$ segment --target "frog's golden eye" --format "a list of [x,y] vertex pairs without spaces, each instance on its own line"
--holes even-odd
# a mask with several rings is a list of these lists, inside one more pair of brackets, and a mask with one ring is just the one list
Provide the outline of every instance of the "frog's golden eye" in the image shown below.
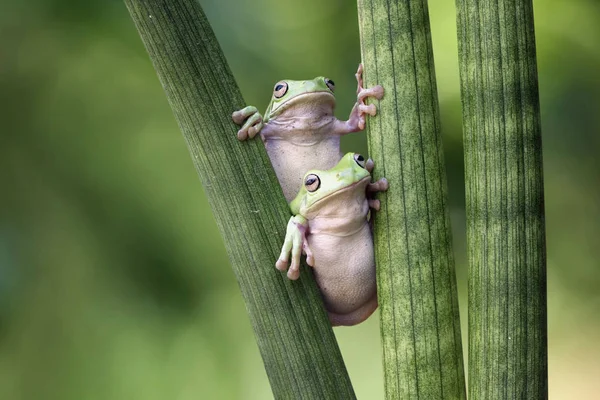
[[317,175],[313,174],[311,174],[306,177],[305,182],[305,186],[309,192],[315,192],[320,186],[320,179]]
[[274,97],[279,99],[285,95],[288,89],[288,85],[285,81],[281,81],[276,84],[274,88]]
[[365,160],[363,156],[359,154],[355,154],[354,157],[354,159],[359,166],[364,169],[365,167]]
[[325,83],[332,92],[334,92],[335,88],[335,84],[333,80],[326,78],[324,79]]

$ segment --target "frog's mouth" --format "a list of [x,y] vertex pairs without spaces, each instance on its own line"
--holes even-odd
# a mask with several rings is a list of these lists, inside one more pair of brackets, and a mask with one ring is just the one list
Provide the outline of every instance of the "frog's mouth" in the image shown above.
[[331,92],[323,90],[325,91],[319,91],[304,93],[299,94],[286,100],[285,102],[280,104],[271,111],[271,115],[274,116],[278,115],[282,113],[289,108],[293,107],[299,103],[303,103],[314,107],[314,105],[328,105],[333,109],[335,105],[335,96]]
[[339,196],[355,190],[358,186],[363,186],[366,194],[366,186],[370,183],[371,179],[371,175],[367,175],[367,176],[352,184],[339,189],[321,198],[313,203],[308,207],[309,209],[319,204],[325,200],[335,196]]

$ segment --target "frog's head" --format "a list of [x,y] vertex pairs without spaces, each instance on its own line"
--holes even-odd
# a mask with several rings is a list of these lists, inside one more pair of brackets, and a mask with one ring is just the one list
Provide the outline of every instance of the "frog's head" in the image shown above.
[[317,203],[324,201],[333,195],[341,192],[348,191],[362,183],[365,185],[370,181],[370,174],[366,168],[366,160],[362,155],[355,153],[347,153],[332,169],[324,171],[316,170],[311,170],[306,173],[303,180],[303,184],[296,198],[290,203],[290,207],[293,213],[297,214],[312,207]]
[[298,110],[298,114],[310,113],[310,110],[321,107],[325,107],[333,113],[335,105],[335,98],[333,94],[335,86],[333,81],[324,77],[318,77],[311,80],[293,81],[295,80],[282,80],[275,84],[272,98],[266,111],[264,118],[265,122],[279,115],[287,110]]

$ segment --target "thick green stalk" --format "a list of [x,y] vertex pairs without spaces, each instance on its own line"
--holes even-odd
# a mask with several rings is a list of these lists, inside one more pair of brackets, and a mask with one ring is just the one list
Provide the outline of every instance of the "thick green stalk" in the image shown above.
[[465,390],[458,302],[447,200],[447,186],[441,139],[437,96],[427,4],[421,0],[358,0],[362,56],[367,86],[381,84],[385,90],[384,98],[378,103],[379,115],[369,120],[369,151],[376,164],[375,177],[385,176],[390,182],[389,191],[381,196],[382,206],[375,218],[375,241],[384,364],[386,399],[465,399]]
[[236,128],[231,119],[232,112],[245,104],[207,19],[196,0],[124,0],[149,54],[186,141],[212,209],[241,289],[275,398],[299,399],[354,398],[354,393],[329,322],[324,311],[320,295],[310,273],[304,267],[299,281],[292,282],[274,267],[281,246],[290,212],[260,139],[241,143],[236,138]]
[[546,261],[541,139],[532,0],[458,0],[458,31],[464,127],[469,271],[469,394],[471,399],[547,399],[547,352]]

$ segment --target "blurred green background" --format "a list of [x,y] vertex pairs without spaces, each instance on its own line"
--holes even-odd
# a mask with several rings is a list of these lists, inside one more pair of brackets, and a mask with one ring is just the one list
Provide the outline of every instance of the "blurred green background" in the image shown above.
[[[197,176],[157,78],[123,3],[119,0],[88,1],[62,0],[0,0],[0,329],[0,399],[264,399],[272,396],[237,285]],[[549,384],[551,399],[593,399],[600,393],[600,205],[600,4],[593,0],[535,0],[535,6],[544,150],[547,222],[549,323]],[[346,118],[355,99],[354,73],[360,58],[355,3],[341,0],[275,1],[201,0],[247,102],[265,110],[274,82],[283,78],[299,79],[325,75],[336,81],[339,118]],[[463,323],[466,318],[465,230],[462,141],[454,1],[429,0],[445,147]],[[384,397],[377,315],[359,327],[335,329],[358,396],[364,400]],[[367,151],[364,133],[345,138],[344,150]]]

